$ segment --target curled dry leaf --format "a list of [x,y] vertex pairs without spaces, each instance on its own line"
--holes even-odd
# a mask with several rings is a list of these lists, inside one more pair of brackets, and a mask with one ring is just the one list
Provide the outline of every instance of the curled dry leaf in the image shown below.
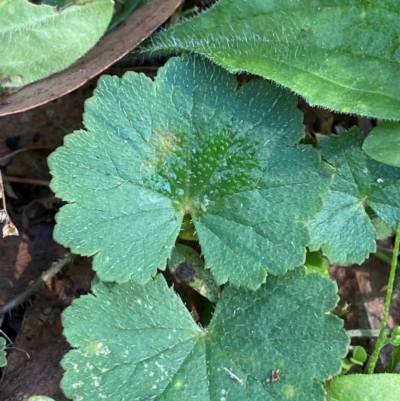
[[19,234],[18,230],[12,222],[7,212],[6,204],[5,200],[3,182],[1,172],[0,170],[0,197],[2,200],[2,209],[0,209],[0,223],[5,223],[2,230],[3,236],[3,238],[7,236],[18,236]]
[[10,221],[4,225],[2,230],[3,236],[3,238],[9,236],[18,236],[19,234],[18,230],[14,224]]

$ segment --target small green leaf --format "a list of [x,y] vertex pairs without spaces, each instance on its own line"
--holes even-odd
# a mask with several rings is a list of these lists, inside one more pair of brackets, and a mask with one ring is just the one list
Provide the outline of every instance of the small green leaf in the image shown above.
[[6,353],[5,349],[6,345],[6,340],[2,337],[0,337],[0,368],[3,367],[5,367],[7,364]]
[[304,264],[306,267],[308,272],[311,273],[317,273],[323,275],[321,276],[329,277],[328,267],[328,263],[326,261],[320,253],[321,252],[307,252],[306,259],[305,263]]
[[363,150],[372,158],[380,162],[388,164],[393,166],[400,167],[400,123],[390,122],[383,122],[373,129],[364,141],[363,146]]
[[330,381],[327,387],[329,401],[399,401],[400,375],[396,374],[375,374],[371,375],[351,374],[353,375],[339,376]]
[[351,361],[354,363],[362,366],[365,362],[367,359],[367,353],[364,347],[360,346],[355,346],[352,352],[352,356]]
[[370,1],[344,0],[221,0],[210,9],[196,17],[155,35],[147,45],[140,50],[142,54],[162,54],[180,51],[193,51],[208,57],[232,72],[247,71],[275,81],[302,95],[312,105],[317,105],[342,112],[372,116],[387,119],[400,119],[400,67],[399,5],[397,1],[389,0]]
[[303,134],[302,115],[296,107],[296,98],[285,90],[261,80],[251,82],[238,89],[236,78],[210,62],[196,57],[171,58],[165,67],[160,69],[155,82],[142,75],[129,72],[122,78],[103,76],[94,95],[85,105],[84,124],[88,131],[79,131],[65,138],[64,146],[50,156],[49,163],[53,177],[51,187],[58,196],[70,203],[59,211],[54,235],[57,241],[83,255],[95,255],[93,266],[102,280],[123,282],[131,279],[144,284],[160,269],[164,269],[186,215],[193,222],[206,264],[219,285],[230,280],[233,285],[255,289],[264,281],[267,273],[279,274],[303,264],[310,235],[304,224],[320,210],[332,176],[332,170],[321,161],[319,152],[310,146],[298,144]]
[[46,396],[33,396],[29,397],[28,401],[55,401],[54,399]]
[[113,4],[112,0],[76,0],[60,10],[46,5],[34,5],[25,0],[3,0],[0,5],[0,86],[7,87],[19,87],[40,79],[66,68],[92,48],[104,33],[112,16]]
[[331,191],[325,199],[325,207],[309,225],[312,239],[310,250],[316,250],[321,249],[331,263],[346,265],[354,263],[362,263],[368,256],[370,252],[376,252],[376,239],[382,233],[376,231],[370,217],[373,211],[381,220],[393,230],[396,229],[400,214],[400,169],[383,164],[371,159],[362,151],[363,133],[357,128],[353,128],[339,136],[330,136],[319,140],[323,158],[337,169],[331,188]]
[[[209,327],[204,329],[196,325],[187,309],[161,276],[143,286],[131,282],[119,285],[95,281],[90,294],[75,301],[63,314],[64,334],[71,345],[76,348],[65,355],[61,363],[66,372],[62,381],[62,387],[66,395],[73,399],[93,401],[107,399],[111,401],[161,399],[165,401],[188,400],[195,396],[200,400],[252,401],[301,400],[324,401],[324,393],[321,382],[340,371],[341,359],[346,353],[349,341],[340,320],[329,312],[337,303],[336,286],[332,281],[315,274],[305,275],[304,269],[297,269],[282,276],[272,277],[256,291],[239,290],[227,285],[224,289]],[[280,370],[280,380],[271,380],[272,373]]]

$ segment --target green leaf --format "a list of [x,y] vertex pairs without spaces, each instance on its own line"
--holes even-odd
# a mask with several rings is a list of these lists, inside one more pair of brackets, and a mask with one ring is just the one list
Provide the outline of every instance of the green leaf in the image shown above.
[[28,401],[55,401],[54,399],[46,396],[33,396],[29,397]]
[[396,374],[375,374],[371,375],[351,374],[353,375],[339,376],[330,381],[327,389],[329,397],[328,398],[329,401],[399,401],[400,375]]
[[304,264],[307,269],[307,272],[312,273],[316,273],[320,274],[325,277],[329,277],[328,265],[327,261],[323,258],[320,252],[307,252],[306,259],[305,263]]
[[393,122],[383,122],[373,129],[364,141],[363,146],[363,150],[372,158],[380,162],[393,166],[400,167],[400,124]]
[[367,359],[367,353],[364,347],[360,346],[355,346],[353,350],[352,351],[352,355],[353,355],[351,359],[352,362],[361,366],[363,366],[363,365]]
[[[143,286],[131,282],[119,285],[95,281],[90,294],[75,301],[63,314],[64,333],[69,343],[76,348],[65,355],[61,364],[66,371],[61,384],[66,396],[75,399],[95,401],[104,399],[119,401],[123,399],[147,400],[156,399],[165,401],[188,400],[196,396],[200,400],[250,401],[303,400],[324,401],[324,393],[321,382],[340,371],[342,357],[346,354],[349,341],[340,320],[329,312],[337,303],[336,286],[332,281],[315,274],[305,275],[304,269],[297,269],[282,276],[272,277],[257,291],[239,290],[227,285],[223,291],[209,328],[198,327],[181,301],[161,276]],[[271,378],[272,372],[280,370],[280,380],[273,382]]]
[[6,345],[6,340],[2,337],[0,337],[0,368],[3,367],[5,367],[7,364],[6,353],[5,349]]
[[400,30],[398,22],[400,10],[397,1],[389,0],[372,1],[344,0],[220,0],[215,6],[196,17],[166,31],[156,34],[147,45],[141,49],[141,54],[162,54],[180,51],[193,51],[208,57],[231,72],[247,71],[275,81],[302,95],[312,105],[317,105],[342,112],[372,116],[388,119],[400,119]]
[[195,227],[206,263],[217,283],[222,284],[230,280],[233,285],[256,288],[264,281],[267,273],[280,274],[303,263],[309,238],[305,223],[319,211],[333,173],[321,160],[319,152],[308,145],[298,145],[303,133],[302,116],[296,106],[296,98],[285,90],[260,80],[251,82],[238,89],[236,78],[213,64],[198,57],[173,58],[159,72],[155,82],[142,75],[129,72],[122,78],[103,76],[94,95],[85,105],[84,124],[88,131],[79,131],[66,137],[64,145],[48,158],[53,178],[51,187],[57,196],[70,203],[59,211],[54,235],[57,241],[83,255],[95,255],[93,266],[102,280],[123,282],[131,278],[140,283],[145,283],[160,269],[164,269],[181,227],[184,216],[190,215]]
[[77,0],[60,10],[46,5],[37,6],[25,0],[3,0],[0,4],[0,85],[4,87],[19,87],[48,76],[67,67],[92,48],[104,33],[112,16],[113,4],[112,0]]
[[395,231],[400,214],[400,169],[383,164],[371,159],[362,151],[363,133],[356,127],[338,136],[330,136],[320,140],[319,144],[324,159],[337,169],[330,191],[325,200],[325,207],[309,225],[312,239],[310,250],[316,250],[321,249],[331,263],[346,265],[354,263],[361,264],[368,256],[370,252],[376,252],[376,240],[382,232],[376,230],[370,216],[376,215],[393,230]]
[[116,4],[116,10],[114,13],[110,23],[107,29],[107,33],[113,29],[127,18],[140,4],[146,3],[147,0],[119,0]]

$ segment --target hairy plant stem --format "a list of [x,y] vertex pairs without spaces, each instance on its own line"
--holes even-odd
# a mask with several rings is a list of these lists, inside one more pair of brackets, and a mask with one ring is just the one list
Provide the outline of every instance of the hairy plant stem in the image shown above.
[[394,247],[393,252],[391,263],[391,267],[389,276],[387,292],[385,300],[384,310],[381,322],[379,335],[376,343],[375,348],[371,356],[368,361],[365,371],[368,374],[373,374],[375,369],[376,364],[381,350],[384,345],[386,345],[385,330],[386,325],[389,313],[389,311],[393,290],[396,270],[397,266],[397,262],[399,250],[400,240],[400,220],[397,227]]

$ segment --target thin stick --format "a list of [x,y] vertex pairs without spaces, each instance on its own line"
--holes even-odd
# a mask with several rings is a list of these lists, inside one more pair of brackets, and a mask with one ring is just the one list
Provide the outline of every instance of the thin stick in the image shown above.
[[373,374],[375,369],[376,364],[382,347],[386,344],[385,337],[385,329],[389,313],[389,311],[393,290],[396,270],[400,244],[400,220],[397,227],[394,247],[393,252],[389,277],[388,284],[387,292],[385,300],[384,310],[381,322],[379,335],[376,343],[375,348],[371,356],[368,361],[365,371],[368,374]]
[[0,315],[4,314],[14,309],[25,301],[37,291],[41,288],[44,283],[54,276],[59,272],[69,263],[74,259],[75,255],[70,253],[66,253],[64,257],[58,261],[53,263],[51,267],[47,270],[42,273],[40,277],[35,280],[31,285],[22,292],[12,299],[3,305],[0,306]]
[[24,152],[28,151],[28,149],[26,148],[20,148],[22,149],[18,149],[4,156],[0,157],[0,166],[6,166],[13,157],[18,154]]
[[34,179],[25,178],[9,176],[4,176],[3,179],[4,181],[9,182],[20,183],[25,184],[36,185],[45,186],[49,186],[50,182],[49,181]]

